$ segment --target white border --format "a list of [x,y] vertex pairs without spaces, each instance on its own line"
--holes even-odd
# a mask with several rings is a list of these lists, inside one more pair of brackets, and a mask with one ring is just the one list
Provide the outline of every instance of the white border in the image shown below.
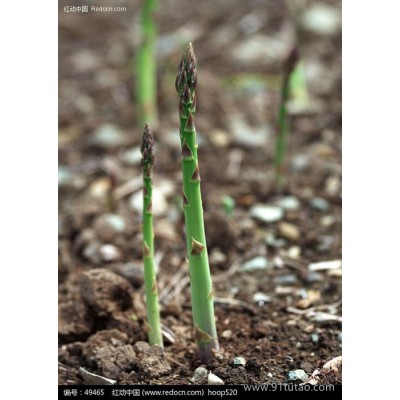
[[344,247],[343,258],[344,300],[343,349],[344,353],[343,386],[344,399],[359,398],[392,398],[399,390],[397,382],[399,353],[399,300],[400,284],[399,276],[400,222],[399,218],[400,200],[400,128],[399,76],[400,70],[400,54],[398,42],[400,37],[399,2],[386,0],[380,1],[343,1],[344,40],[343,53],[344,64],[343,83],[344,92],[343,99],[343,202],[343,237]]
[[57,396],[57,189],[57,27],[58,19],[57,2],[18,1],[1,4],[0,45],[1,50],[0,71],[1,124],[0,165],[1,186],[0,203],[0,261],[2,274],[0,279],[1,323],[0,337],[1,351],[0,374],[1,378],[0,397],[6,399],[36,398],[53,399]]

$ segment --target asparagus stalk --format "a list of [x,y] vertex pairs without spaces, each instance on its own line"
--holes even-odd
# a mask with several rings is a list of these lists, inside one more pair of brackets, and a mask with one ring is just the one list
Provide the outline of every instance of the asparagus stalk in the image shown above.
[[289,127],[287,115],[287,103],[290,93],[290,83],[291,75],[293,72],[299,59],[299,53],[297,48],[294,48],[290,53],[285,63],[283,81],[281,92],[281,98],[278,116],[278,134],[276,142],[275,155],[276,183],[277,189],[281,190],[285,182],[284,173],[284,161],[287,144],[287,136],[289,131]]
[[181,59],[176,80],[176,89],[180,99],[179,103],[180,133],[182,156],[183,186],[183,205],[185,217],[187,246],[187,251],[189,262],[191,285],[192,307],[195,336],[201,361],[206,364],[211,360],[213,353],[219,349],[215,322],[212,285],[209,266],[204,225],[200,183],[200,178],[197,149],[196,132],[194,122],[194,115],[196,111],[196,96],[195,91],[197,83],[197,64],[191,42],[188,49]]
[[304,66],[304,62],[300,59],[290,76],[289,89],[291,100],[299,107],[303,108],[308,107],[310,102],[309,97],[306,78],[305,70]]
[[150,345],[155,345],[163,347],[163,343],[160,322],[160,318],[156,277],[154,261],[154,237],[153,226],[152,203],[152,171],[154,160],[154,138],[149,124],[145,125],[141,146],[143,175],[143,223],[142,227],[143,235],[143,245],[144,273],[146,300],[148,335]]
[[158,4],[158,0],[144,0],[141,16],[141,26],[142,40],[140,48],[138,49],[137,64],[137,77],[136,81],[137,89],[138,118],[140,128],[147,122],[153,124],[157,124],[157,112],[156,99],[157,95],[156,82],[156,68],[155,55],[156,23],[154,19],[154,13]]

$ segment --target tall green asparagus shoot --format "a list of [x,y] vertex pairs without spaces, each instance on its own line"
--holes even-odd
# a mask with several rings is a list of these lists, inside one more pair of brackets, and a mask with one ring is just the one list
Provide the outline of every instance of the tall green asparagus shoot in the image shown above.
[[157,107],[156,100],[157,96],[156,75],[155,47],[156,31],[156,23],[154,18],[154,14],[158,4],[158,0],[144,0],[141,16],[141,44],[138,50],[136,77],[136,90],[138,109],[138,120],[140,128],[147,122],[154,125],[157,124]]
[[160,319],[157,284],[154,261],[154,237],[153,226],[152,203],[152,171],[154,160],[154,138],[149,124],[145,125],[141,146],[143,175],[143,220],[142,224],[143,238],[144,279],[145,281],[146,305],[147,311],[148,336],[150,345],[155,345],[163,347]]
[[194,122],[194,117],[196,109],[197,64],[191,42],[188,49],[181,59],[176,80],[176,89],[180,99],[179,103],[180,135],[182,155],[183,187],[183,205],[185,217],[187,248],[189,263],[194,330],[200,358],[203,363],[208,363],[219,348],[215,322],[212,285],[206,243],[201,195],[199,165],[198,161],[196,133]]
[[278,133],[276,141],[275,154],[276,185],[278,191],[280,191],[285,183],[284,168],[284,164],[287,145],[287,138],[289,131],[289,126],[287,112],[287,103],[290,93],[290,79],[293,72],[299,59],[299,53],[297,48],[294,48],[289,55],[285,63],[282,87],[281,92],[281,98],[278,115]]

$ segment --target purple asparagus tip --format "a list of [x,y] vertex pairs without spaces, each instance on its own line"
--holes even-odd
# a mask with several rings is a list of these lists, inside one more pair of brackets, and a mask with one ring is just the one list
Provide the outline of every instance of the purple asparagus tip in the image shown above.
[[296,66],[300,58],[300,55],[298,47],[296,47],[292,49],[287,58],[285,62],[285,71],[287,75],[290,75]]
[[150,125],[146,123],[143,134],[142,139],[141,149],[142,157],[142,165],[149,164],[149,165],[153,165],[154,161],[154,139],[152,131]]
[[189,93],[193,93],[197,85],[197,63],[192,44],[190,42],[188,48],[183,55],[180,63],[178,68],[178,72],[176,80],[176,89],[180,97],[184,95],[186,87],[189,89]]

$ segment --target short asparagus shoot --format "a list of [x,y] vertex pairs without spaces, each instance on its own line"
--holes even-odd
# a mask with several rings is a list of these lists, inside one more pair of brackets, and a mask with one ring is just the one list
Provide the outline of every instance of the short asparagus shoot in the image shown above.
[[284,164],[287,145],[287,138],[289,131],[289,126],[287,112],[287,104],[290,93],[290,80],[293,72],[299,59],[299,53],[297,48],[294,48],[290,53],[285,64],[283,80],[281,92],[281,97],[278,115],[278,133],[276,141],[275,154],[276,185],[278,191],[280,191],[285,183],[284,168]]
[[185,217],[187,248],[189,263],[193,320],[196,340],[200,358],[203,363],[208,363],[219,348],[214,314],[213,293],[206,243],[200,183],[200,178],[197,148],[196,132],[194,122],[194,117],[196,110],[197,63],[191,42],[180,62],[175,86],[179,96],[180,135],[182,155],[183,187],[183,205]]
[[157,283],[156,278],[154,258],[154,237],[152,207],[152,172],[154,160],[154,138],[149,124],[145,125],[141,147],[143,175],[143,212],[142,216],[143,246],[144,275],[146,299],[147,319],[148,336],[150,345],[155,345],[163,347],[163,343],[161,330]]

